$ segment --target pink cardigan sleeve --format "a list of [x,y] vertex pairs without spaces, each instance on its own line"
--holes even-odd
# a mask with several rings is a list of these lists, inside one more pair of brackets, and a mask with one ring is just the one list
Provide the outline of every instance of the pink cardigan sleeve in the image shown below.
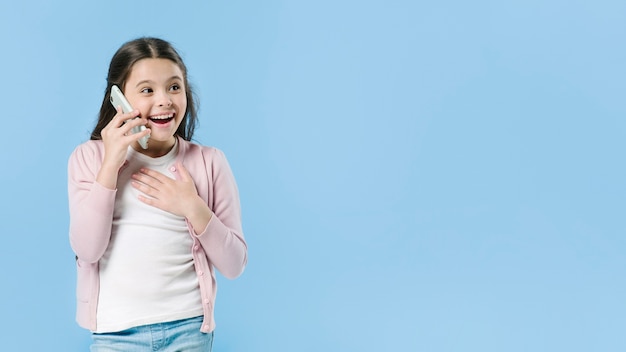
[[91,141],[77,147],[71,155],[68,164],[68,190],[70,221],[69,231],[71,247],[80,260],[91,263],[97,262],[103,255],[109,243],[111,231],[116,190],[110,190],[95,182],[96,176],[101,164],[102,156],[102,150],[98,146],[99,141]]
[[206,253],[209,260],[225,277],[233,279],[241,275],[247,263],[247,246],[243,234],[241,216],[241,210],[238,189],[228,161],[221,150],[213,148],[204,148],[203,152],[208,175],[213,179],[209,181],[209,195],[208,204],[214,214],[204,230],[198,237]]
[[[223,152],[215,148],[203,147],[201,153],[191,153],[189,160],[193,165],[186,165],[187,169],[199,171],[195,166],[203,158],[207,179],[196,179],[198,188],[207,190],[203,196],[214,214],[207,226],[197,237],[201,244],[210,263],[226,277],[232,279],[238,277],[243,271],[247,263],[247,246],[242,232],[241,211],[238,189],[229,164]],[[68,165],[68,188],[70,215],[70,245],[80,260],[90,263],[96,263],[105,252],[110,241],[115,202],[116,190],[110,190],[95,182],[103,157],[103,149],[99,141],[91,141],[77,147],[70,157]]]

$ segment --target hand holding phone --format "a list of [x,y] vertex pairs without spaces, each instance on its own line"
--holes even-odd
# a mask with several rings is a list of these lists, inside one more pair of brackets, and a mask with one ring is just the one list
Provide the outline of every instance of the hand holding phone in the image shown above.
[[[133,109],[132,107],[121,91],[117,85],[113,85],[111,89],[111,102],[113,106],[117,109],[118,106],[121,106],[124,113],[130,113]],[[139,139],[139,143],[143,149],[148,149],[148,143],[149,135],[148,135]],[[145,130],[147,128],[142,125],[141,126],[133,127],[131,131],[133,134],[138,133]]]

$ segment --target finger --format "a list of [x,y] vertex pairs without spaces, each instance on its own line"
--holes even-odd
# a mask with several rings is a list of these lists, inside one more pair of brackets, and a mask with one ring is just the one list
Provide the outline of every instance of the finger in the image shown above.
[[136,173],[132,175],[133,183],[138,182],[137,187],[138,189],[143,190],[143,188],[138,186],[142,186],[144,185],[151,188],[157,188],[160,183],[159,181],[149,176],[140,173]]
[[144,137],[147,136],[149,137],[151,133],[151,130],[148,128],[145,129],[136,133],[133,133],[132,131],[132,127],[129,131],[125,133],[130,139],[130,142],[135,142]]
[[157,199],[155,198],[147,197],[142,195],[138,195],[138,199],[142,202],[149,205],[157,207]]
[[145,136],[149,136],[151,132],[148,128],[139,129],[137,126],[141,126],[140,122],[136,121],[132,121],[122,126],[118,129],[119,133],[123,135],[126,143],[130,144],[137,141]]
[[133,180],[132,182],[131,180],[131,185],[136,189],[144,193],[149,194],[151,191],[152,187],[149,186],[149,185],[142,181],[138,180]]
[[181,180],[185,181],[189,181],[191,180],[191,176],[187,169],[183,166],[182,162],[177,162],[176,165],[177,169],[180,170],[181,178]]
[[116,107],[116,114],[112,119],[110,123],[112,125],[116,127],[119,127],[123,125],[126,121],[134,118],[138,116],[139,116],[139,112],[136,108],[128,113],[124,113],[121,106],[117,106],[119,107]]
[[153,199],[157,199],[157,195],[159,194],[159,190],[145,183],[137,181],[131,181],[131,185],[136,189],[146,195]]
[[128,113],[123,113],[120,107],[117,108],[117,113],[107,125],[105,128],[112,130],[116,130],[119,129],[120,134],[127,134],[132,128],[142,124],[144,125],[148,123],[147,119],[136,118],[139,114],[138,110],[134,110]]
[[141,181],[146,183],[155,181],[159,183],[164,183],[167,177],[159,172],[151,169],[145,168],[141,168],[138,173],[134,173],[133,177],[137,177],[137,179]]
[[144,118],[138,117],[134,118],[132,118],[124,121],[124,124],[119,128],[126,134],[130,134],[130,133],[133,128],[141,126],[145,126],[148,122],[148,120]]
[[116,107],[116,113],[111,119],[105,128],[116,128],[120,127],[123,123],[123,119],[122,121],[119,116],[123,114],[121,106],[117,106],[119,107]]

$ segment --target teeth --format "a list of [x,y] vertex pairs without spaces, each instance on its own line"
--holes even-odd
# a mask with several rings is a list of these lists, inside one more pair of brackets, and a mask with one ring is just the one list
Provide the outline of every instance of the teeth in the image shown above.
[[161,120],[168,119],[173,117],[173,114],[168,114],[170,115],[159,115],[150,117],[150,119],[157,120]]

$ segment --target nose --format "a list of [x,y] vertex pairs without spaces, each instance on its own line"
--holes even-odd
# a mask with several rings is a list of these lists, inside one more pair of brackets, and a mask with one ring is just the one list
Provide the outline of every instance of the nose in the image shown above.
[[172,105],[172,101],[170,95],[166,92],[162,92],[158,98],[158,106],[163,107],[168,107]]

